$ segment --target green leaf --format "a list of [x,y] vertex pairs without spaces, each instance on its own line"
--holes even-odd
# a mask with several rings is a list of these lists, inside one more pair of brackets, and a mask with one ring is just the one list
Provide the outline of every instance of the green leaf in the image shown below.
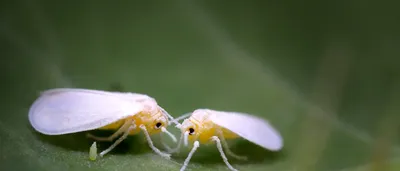
[[[229,141],[232,151],[248,157],[249,161],[239,161],[228,157],[230,163],[239,170],[263,171],[267,170],[280,171],[357,171],[373,169],[382,170],[398,170],[400,153],[397,118],[398,58],[393,57],[397,47],[390,46],[398,29],[384,30],[382,26],[388,26],[391,18],[373,13],[379,8],[367,2],[361,3],[300,1],[270,2],[200,2],[174,1],[140,2],[60,1],[17,1],[1,4],[0,32],[5,41],[2,52],[3,60],[1,68],[4,75],[2,86],[2,113],[0,117],[0,170],[119,170],[179,170],[191,147],[184,148],[169,161],[157,155],[148,146],[143,134],[129,137],[108,154],[93,161],[89,160],[89,150],[93,140],[86,138],[85,132],[58,136],[42,135],[33,129],[28,120],[28,109],[41,91],[52,88],[71,87],[143,93],[154,97],[162,107],[175,117],[198,108],[245,112],[265,118],[280,131],[284,139],[284,149],[278,152],[271,152],[243,139]],[[188,166],[188,170],[228,170],[214,144],[201,144]],[[97,142],[98,152],[109,147],[110,142]],[[96,134],[106,136],[113,132],[91,131]],[[161,148],[159,137],[153,136],[155,145]],[[170,131],[179,136],[179,130],[170,126]]]

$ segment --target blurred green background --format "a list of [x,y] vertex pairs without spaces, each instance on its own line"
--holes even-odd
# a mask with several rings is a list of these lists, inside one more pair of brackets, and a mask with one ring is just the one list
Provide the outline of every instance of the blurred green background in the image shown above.
[[[310,171],[400,170],[399,112],[399,33],[397,3],[365,1],[289,1],[201,1],[39,1],[17,0],[13,1],[2,1],[0,5],[1,78],[0,151],[0,170],[179,170],[189,149],[185,149],[169,161],[158,156],[149,149],[142,135],[130,137],[104,158],[93,162],[88,160],[88,151],[92,141],[86,138],[84,133],[59,136],[45,136],[34,131],[30,126],[27,115],[30,106],[41,91],[52,88],[69,87],[109,90],[119,85],[125,91],[147,94],[157,99],[158,103],[175,117],[198,108],[246,112],[268,119],[283,135],[285,146],[281,152],[272,153],[244,140],[235,140],[230,142],[233,152],[250,157],[248,162],[228,159],[237,170]],[[228,170],[214,145],[201,145],[187,168],[191,170]],[[98,142],[99,150],[107,148],[111,144]],[[170,130],[178,135],[178,131],[171,126]]]

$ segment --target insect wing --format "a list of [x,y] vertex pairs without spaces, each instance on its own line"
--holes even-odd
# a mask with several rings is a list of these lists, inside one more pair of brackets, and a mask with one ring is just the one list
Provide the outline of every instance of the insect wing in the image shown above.
[[281,149],[283,145],[282,139],[280,135],[268,122],[263,119],[250,115],[242,113],[234,112],[211,111],[212,114],[210,118],[212,122],[222,127],[227,129],[244,138],[260,146],[273,151],[276,151]]
[[38,131],[44,134],[53,135],[72,133],[96,129],[104,126],[119,120],[136,114],[141,111],[143,107],[141,104],[131,100],[128,96],[125,98],[120,94],[96,90],[76,89],[53,89],[43,92],[41,95],[32,105],[29,112],[29,119],[32,126]]

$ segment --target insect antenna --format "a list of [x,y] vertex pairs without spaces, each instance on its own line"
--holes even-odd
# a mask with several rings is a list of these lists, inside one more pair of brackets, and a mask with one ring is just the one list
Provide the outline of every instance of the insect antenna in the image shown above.
[[188,144],[188,139],[189,131],[186,131],[184,134],[184,145],[187,146]]
[[176,137],[171,133],[164,127],[162,127],[161,130],[164,134],[165,132],[176,144],[177,140]]
[[168,120],[172,122],[175,123],[175,125],[180,127],[181,124],[176,121],[166,110],[161,107],[160,108],[164,114],[168,116],[170,120]]

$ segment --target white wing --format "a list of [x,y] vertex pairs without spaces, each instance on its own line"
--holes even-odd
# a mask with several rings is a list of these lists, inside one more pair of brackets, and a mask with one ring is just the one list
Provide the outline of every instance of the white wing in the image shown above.
[[135,102],[136,97],[135,94],[129,94],[117,93],[95,90],[62,88],[58,89],[54,89],[43,92],[41,95],[32,105],[29,112],[29,120],[34,129],[44,134],[51,135],[55,135],[71,133],[96,129],[132,115],[134,115],[141,111],[143,107],[140,103]]
[[242,113],[234,112],[227,112],[211,110],[208,110],[211,114],[210,118],[212,122],[231,131],[244,138],[264,148],[274,151],[280,150],[284,144],[280,135],[268,122],[263,119],[250,115]]

